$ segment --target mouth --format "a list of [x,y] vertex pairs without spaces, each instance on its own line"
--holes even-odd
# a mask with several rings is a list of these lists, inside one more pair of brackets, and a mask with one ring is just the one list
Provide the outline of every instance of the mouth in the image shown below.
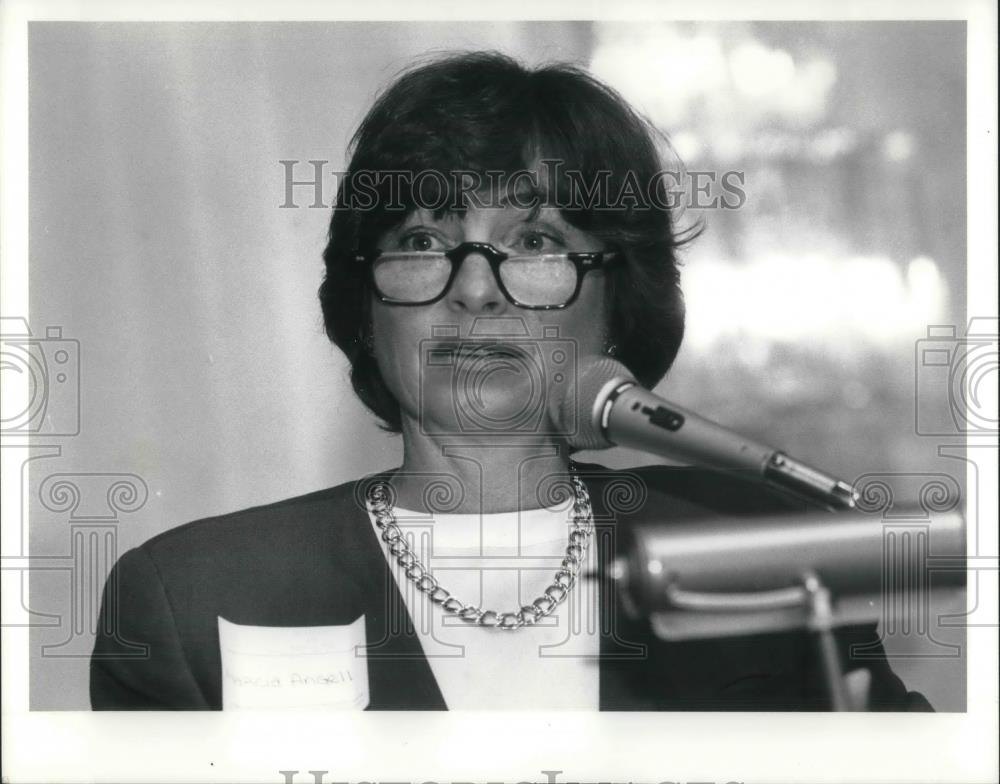
[[441,343],[432,348],[432,352],[436,358],[471,358],[486,359],[499,358],[518,359],[525,356],[524,349],[515,345],[494,341],[467,340],[454,342]]

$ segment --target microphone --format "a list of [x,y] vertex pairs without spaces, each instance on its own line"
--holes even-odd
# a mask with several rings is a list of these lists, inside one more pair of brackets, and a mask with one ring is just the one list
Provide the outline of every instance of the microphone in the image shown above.
[[727,471],[752,472],[782,490],[818,503],[831,509],[849,509],[854,507],[856,494],[850,485],[803,463],[776,449],[753,441],[658,396],[640,386],[626,367],[613,358],[602,356],[581,358],[574,384],[569,386],[553,413],[556,423],[563,425],[570,445],[579,449],[602,449],[617,445],[630,447],[667,457],[678,457],[696,464]]

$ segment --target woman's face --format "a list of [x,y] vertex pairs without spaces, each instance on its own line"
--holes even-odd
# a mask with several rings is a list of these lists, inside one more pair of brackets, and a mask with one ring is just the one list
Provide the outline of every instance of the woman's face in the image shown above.
[[[435,304],[416,306],[387,305],[372,295],[372,322],[375,355],[383,378],[401,406],[405,432],[481,436],[487,441],[498,433],[549,434],[555,432],[548,403],[561,398],[576,369],[576,359],[603,352],[607,322],[603,271],[584,274],[578,298],[564,310],[532,310],[519,307],[506,300],[485,257],[473,252],[464,259],[449,291]],[[543,208],[533,215],[531,210],[508,205],[504,207],[471,207],[463,214],[448,214],[437,220],[430,211],[417,210],[379,240],[378,247],[384,251],[449,250],[464,242],[484,242],[507,254],[606,250],[601,241],[565,222],[556,208]]]

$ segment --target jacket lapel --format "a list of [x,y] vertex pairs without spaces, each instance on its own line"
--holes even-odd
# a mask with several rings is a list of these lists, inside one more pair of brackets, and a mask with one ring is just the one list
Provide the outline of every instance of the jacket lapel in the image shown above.
[[[368,710],[445,710],[446,705],[423,651],[407,608],[393,577],[363,502],[363,496],[354,491],[355,502],[348,511],[353,520],[344,529],[356,533],[356,538],[349,543],[339,542],[338,549],[342,551],[346,545],[351,554],[347,560],[364,592],[370,700]],[[383,474],[375,479],[386,479],[390,474]]]

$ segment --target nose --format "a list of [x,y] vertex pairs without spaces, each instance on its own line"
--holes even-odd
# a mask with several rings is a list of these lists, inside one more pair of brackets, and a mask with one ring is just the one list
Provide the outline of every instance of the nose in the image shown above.
[[457,273],[446,299],[449,307],[456,312],[497,314],[506,309],[507,302],[499,288],[489,262],[482,253],[474,252],[468,254],[461,262]]

